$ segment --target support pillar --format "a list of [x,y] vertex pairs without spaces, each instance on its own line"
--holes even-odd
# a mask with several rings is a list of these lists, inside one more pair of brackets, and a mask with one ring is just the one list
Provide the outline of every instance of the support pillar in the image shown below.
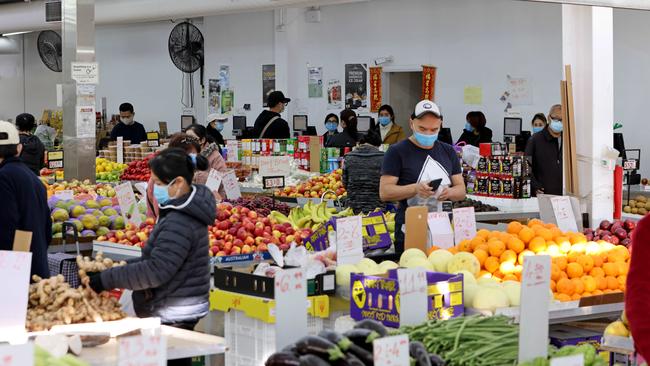
[[577,159],[580,198],[585,201],[591,220],[591,225],[595,226],[603,219],[611,220],[613,213],[613,172],[602,163],[604,155],[613,145],[614,98],[613,91],[613,8],[564,4],[562,8],[562,28],[563,65],[571,65],[572,71],[573,93]]

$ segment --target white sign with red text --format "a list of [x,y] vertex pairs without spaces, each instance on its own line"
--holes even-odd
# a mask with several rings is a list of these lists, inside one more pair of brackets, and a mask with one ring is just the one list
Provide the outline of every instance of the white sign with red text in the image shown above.
[[276,349],[280,350],[286,346],[294,343],[303,337],[307,335],[307,310],[305,306],[307,302],[307,282],[305,274],[301,268],[295,268],[293,269],[286,269],[276,272],[274,280],[276,342]]
[[398,366],[409,365],[409,342],[408,335],[399,335],[395,336],[392,336],[375,339],[373,342],[373,357],[375,366]]
[[427,320],[428,314],[427,282],[425,269],[421,268],[401,269],[397,269],[400,301],[400,306],[399,310],[400,316],[400,326],[421,324]]

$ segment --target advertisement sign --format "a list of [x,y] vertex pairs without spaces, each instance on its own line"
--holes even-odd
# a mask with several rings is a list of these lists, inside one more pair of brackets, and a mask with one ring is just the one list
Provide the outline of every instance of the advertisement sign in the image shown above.
[[345,64],[345,107],[351,109],[367,108],[367,64]]

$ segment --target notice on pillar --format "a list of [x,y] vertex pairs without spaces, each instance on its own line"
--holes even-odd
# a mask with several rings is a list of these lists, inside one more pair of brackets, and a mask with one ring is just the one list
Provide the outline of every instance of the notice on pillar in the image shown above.
[[124,163],[124,145],[123,138],[122,136],[118,136],[116,142],[116,151],[117,155],[116,157],[117,163],[122,164]]
[[547,255],[538,255],[534,256],[525,256],[521,284],[521,290],[519,348],[519,362],[521,363],[532,360],[538,357],[547,357],[548,347],[548,324],[550,295],[551,257]]
[[99,79],[98,64],[95,62],[71,62],[71,77],[79,84],[99,84]]
[[275,313],[276,341],[276,349],[280,350],[307,335],[307,284],[305,275],[301,268],[284,269],[276,273],[274,280]]
[[353,216],[349,217],[336,219],[336,238],[337,260],[337,264],[357,264],[364,256],[363,251],[362,220],[361,216]]
[[399,294],[400,298],[398,310],[400,314],[400,326],[417,325],[421,324],[427,320],[428,316],[428,306],[427,287],[426,270],[423,268],[401,269],[396,270],[398,274]]
[[0,303],[0,342],[11,341],[13,342],[20,341],[21,334],[26,336],[25,325],[25,321],[27,313],[28,295],[30,277],[32,253],[28,252],[6,251],[0,251],[0,276],[3,282],[3,299]]
[[127,222],[131,222],[139,226],[142,222],[142,218],[140,213],[132,186],[130,182],[125,183],[121,184],[114,187],[120,208],[122,215]]
[[76,106],[76,138],[96,138],[96,123],[95,106]]
[[453,220],[454,228],[455,240],[457,244],[464,240],[469,240],[473,239],[476,235],[476,223],[475,212],[473,207],[467,207],[463,208],[453,209]]
[[454,233],[451,226],[448,213],[446,212],[432,212],[428,214],[428,219],[427,221],[429,230],[431,237],[431,245],[434,245],[442,249],[448,249],[454,246]]

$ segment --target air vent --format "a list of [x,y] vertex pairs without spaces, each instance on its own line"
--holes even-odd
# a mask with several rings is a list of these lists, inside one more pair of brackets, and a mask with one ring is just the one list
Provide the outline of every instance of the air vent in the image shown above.
[[61,1],[48,1],[45,5],[46,12],[45,17],[46,22],[58,22],[62,21]]

